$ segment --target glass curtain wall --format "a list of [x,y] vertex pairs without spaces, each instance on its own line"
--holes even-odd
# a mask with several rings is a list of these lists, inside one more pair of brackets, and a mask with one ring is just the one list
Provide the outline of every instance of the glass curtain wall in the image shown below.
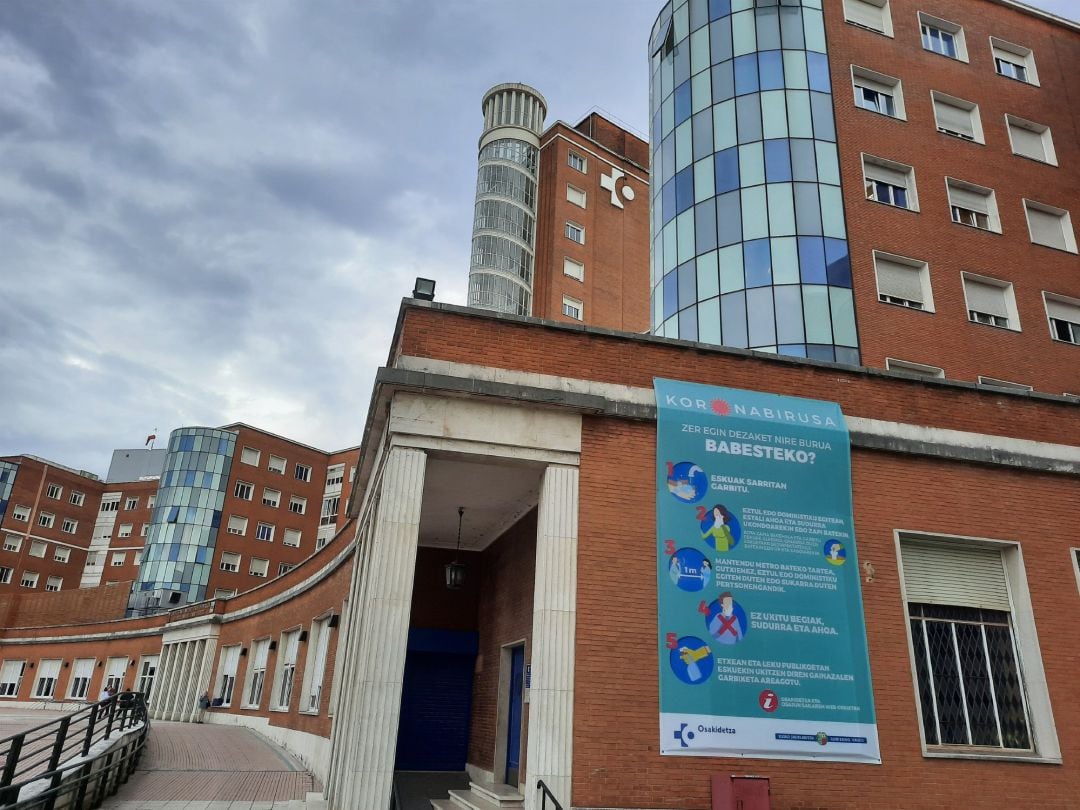
[[821,0],[672,0],[661,11],[650,38],[652,166],[652,332],[662,336],[852,364],[859,362],[851,278]]
[[3,518],[7,508],[14,482],[18,469],[19,464],[0,460],[0,518]]

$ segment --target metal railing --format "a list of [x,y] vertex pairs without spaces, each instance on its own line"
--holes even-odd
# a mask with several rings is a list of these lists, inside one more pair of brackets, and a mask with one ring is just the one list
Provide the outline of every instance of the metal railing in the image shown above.
[[563,810],[563,808],[549,788],[542,780],[538,780],[536,786],[538,790],[542,791],[541,802],[541,810],[546,810],[548,803],[549,798],[554,810]]
[[144,695],[137,692],[123,692],[71,714],[0,740],[0,753],[3,763],[0,773],[0,809],[5,810],[58,810],[62,808],[74,810],[98,806],[105,797],[114,793],[133,771],[143,750],[149,730],[149,722]]

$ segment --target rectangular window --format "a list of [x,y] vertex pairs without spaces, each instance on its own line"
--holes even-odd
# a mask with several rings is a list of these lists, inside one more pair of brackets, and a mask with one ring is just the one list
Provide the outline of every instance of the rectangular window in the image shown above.
[[21,660],[5,660],[0,668],[0,697],[17,697],[25,669],[25,661]]
[[278,576],[282,576],[286,574],[295,568],[296,568],[296,565],[287,563],[279,563]]
[[572,168],[580,172],[585,173],[587,172],[587,159],[584,157],[572,151],[568,151],[568,165]]
[[893,35],[891,16],[888,0],[843,0],[843,8],[845,21],[866,29],[889,36]]
[[574,319],[579,321],[583,319],[583,302],[563,295],[562,302],[562,311],[564,316]]
[[569,239],[580,244],[585,244],[585,227],[572,222],[568,221],[565,224],[565,236]]
[[13,570],[11,567],[0,566],[0,584],[10,584],[12,580]]
[[241,559],[241,554],[230,552],[222,552],[220,560],[220,569],[229,572],[238,572]]
[[21,587],[30,588],[36,588],[39,580],[39,574],[35,572],[24,572],[21,576],[20,583]]
[[124,680],[126,676],[128,667],[128,657],[111,657],[107,659],[105,670],[105,681],[104,686],[111,687],[118,692],[124,690]]
[[586,192],[571,185],[567,184],[566,193],[567,201],[574,205],[582,208],[586,208]]
[[22,541],[22,537],[18,535],[9,534],[5,536],[2,550],[12,552],[20,552]]
[[69,499],[70,503],[76,506],[83,506],[85,501],[85,494],[78,491],[71,491]]
[[1054,340],[1080,345],[1080,300],[1043,292],[1043,296],[1050,327],[1051,335]]
[[1000,225],[994,192],[990,189],[950,178],[946,178],[946,183],[952,221],[956,223],[984,230],[1000,232]]
[[584,281],[584,276],[585,268],[583,263],[572,259],[568,257],[564,257],[564,274],[579,281]]
[[241,536],[246,534],[248,519],[245,517],[235,515],[231,515],[228,520],[227,527],[227,532],[232,534],[241,535]]
[[231,706],[240,655],[241,645],[222,647],[219,656],[218,674],[215,705],[224,706]]
[[949,21],[920,12],[919,17],[923,49],[951,58],[966,62],[968,61],[965,38],[962,27]]
[[984,386],[997,389],[1012,391],[1019,391],[1024,392],[1033,390],[1033,386],[1029,385],[980,375],[978,378],[978,384]]
[[284,530],[283,539],[283,545],[291,547],[299,547],[301,543],[301,530],[289,528]]
[[306,511],[306,498],[295,496],[290,496],[289,511],[298,514],[304,514]]
[[215,599],[233,598],[237,593],[237,589],[221,588],[216,588],[214,594]]
[[125,502],[125,506],[124,507],[125,511],[133,510],[138,508],[139,501],[139,497],[128,497]]
[[268,571],[269,561],[266,559],[252,557],[250,561],[249,566],[249,574],[258,577],[266,577]]
[[126,562],[126,552],[113,552],[111,556],[111,566],[116,567],[122,567]]
[[863,166],[866,195],[868,199],[911,210],[918,210],[913,167],[885,159],[863,154]]
[[12,519],[24,522],[29,521],[31,508],[25,506],[17,505],[13,507],[12,514]]
[[99,512],[104,513],[115,512],[119,510],[119,494],[107,494],[103,496]]
[[141,565],[143,553],[142,551],[135,551],[133,557],[133,564],[137,567]]
[[249,501],[253,499],[253,484],[241,481],[237,481],[234,488],[234,494],[236,498]]
[[1024,199],[1024,205],[1031,242],[1037,244],[1073,253],[1077,253],[1077,246],[1069,212],[1065,210],[1030,200]]
[[140,537],[146,537],[148,533],[148,524],[144,523],[140,527]]
[[37,524],[45,528],[52,528],[55,521],[55,515],[45,512],[40,512],[38,518]]
[[298,463],[295,466],[294,476],[296,480],[307,482],[311,481],[311,473],[312,469],[311,466]]
[[56,592],[61,590],[63,582],[63,578],[58,576],[49,576],[46,581],[45,590],[51,592]]
[[284,474],[287,462],[285,458],[273,455],[270,455],[268,462],[268,471],[280,474]]
[[983,276],[963,272],[962,279],[969,321],[1019,331],[1019,321],[1012,284]]
[[934,109],[936,126],[939,132],[973,142],[985,143],[977,104],[936,91],[932,91],[931,95]]
[[131,536],[133,532],[133,524],[127,523],[123,524],[120,524],[117,534],[117,538],[126,538]]
[[241,455],[241,462],[253,466],[258,466],[260,461],[261,451],[257,449],[245,446],[242,450]]
[[939,367],[932,366],[886,357],[886,369],[892,371],[907,375],[926,378],[945,379],[945,372]]
[[1051,132],[1047,126],[1029,121],[1010,114],[1005,114],[1011,146],[1013,153],[1052,165],[1057,165],[1056,153],[1054,147]]
[[29,557],[45,558],[47,551],[47,545],[44,541],[34,540],[31,544],[29,551]]
[[926,262],[877,251],[873,254],[879,301],[919,310],[934,311],[933,299],[928,266]]
[[300,630],[296,629],[282,634],[279,643],[279,656],[275,681],[275,698],[273,702],[274,707],[279,710],[289,710],[293,690],[295,670],[298,652]]
[[90,681],[92,677],[96,659],[90,658],[75,659],[72,666],[72,672],[69,687],[68,698],[81,700],[86,698],[88,694]]
[[147,508],[150,509],[154,509],[156,502],[156,495],[148,495]]
[[325,676],[325,669],[331,631],[329,616],[312,622],[311,636],[309,640],[301,706],[302,711],[318,714],[321,708],[321,701]]
[[55,548],[53,557],[54,561],[67,564],[70,558],[70,549],[62,547]]
[[323,499],[322,508],[320,516],[320,526],[335,525],[337,520],[340,501],[340,496],[332,496]]
[[61,498],[63,489],[61,485],[55,484],[49,484],[47,487],[46,494],[48,498],[59,500]]
[[326,489],[338,488],[342,485],[344,477],[344,464],[338,464],[328,468],[327,472]]
[[62,663],[60,659],[39,660],[34,697],[39,698],[53,698]]
[[1023,82],[1035,85],[1039,84],[1033,53],[1031,49],[992,36],[990,40],[996,72],[1000,75]]
[[248,708],[258,708],[261,704],[269,650],[270,638],[255,640],[253,647],[250,672],[249,671],[246,693],[243,705]]
[[262,499],[262,504],[275,508],[279,506],[281,495],[280,491],[267,488],[264,488]]
[[274,537],[275,525],[261,522],[257,524],[257,525],[255,538],[258,540],[269,542],[273,542]]
[[152,655],[143,657],[139,668],[139,675],[136,690],[143,693],[148,699],[151,693],[159,659],[158,655]]
[[66,517],[62,522],[62,531],[71,534],[75,534],[78,526],[78,521]]

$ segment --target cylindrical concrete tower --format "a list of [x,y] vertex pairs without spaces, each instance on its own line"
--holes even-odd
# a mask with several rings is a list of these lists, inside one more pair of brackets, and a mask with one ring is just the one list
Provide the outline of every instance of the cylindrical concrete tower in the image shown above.
[[509,83],[495,86],[486,93],[482,104],[485,127],[479,142],[479,163],[471,257],[468,300],[469,306],[522,315],[531,315],[535,245],[535,229],[540,136],[547,108],[546,101],[538,91],[525,85]]
[[772,5],[745,0],[673,0],[664,6],[653,28],[650,44],[652,143],[652,332],[663,336],[854,364],[859,360],[822,5],[822,0],[786,0]]

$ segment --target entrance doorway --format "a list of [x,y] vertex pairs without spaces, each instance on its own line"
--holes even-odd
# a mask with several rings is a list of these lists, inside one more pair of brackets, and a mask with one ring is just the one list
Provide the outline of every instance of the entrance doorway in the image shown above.
[[506,710],[507,714],[505,783],[517,787],[519,779],[524,683],[524,644],[510,648],[509,678]]

